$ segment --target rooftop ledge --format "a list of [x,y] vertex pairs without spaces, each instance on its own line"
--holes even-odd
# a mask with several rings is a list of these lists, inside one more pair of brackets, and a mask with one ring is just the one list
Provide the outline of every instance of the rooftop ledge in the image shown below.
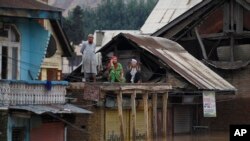
[[172,89],[172,86],[166,83],[111,83],[107,82],[101,83],[96,83],[78,82],[72,82],[74,83],[69,83],[69,85],[68,89],[83,89],[87,87],[88,86],[92,86],[90,85],[97,87],[102,91],[128,91],[132,90],[141,91],[168,91]]

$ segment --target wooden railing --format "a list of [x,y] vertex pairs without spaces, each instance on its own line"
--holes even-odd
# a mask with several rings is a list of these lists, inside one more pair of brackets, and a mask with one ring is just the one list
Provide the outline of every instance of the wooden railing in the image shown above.
[[58,83],[54,84],[52,83],[50,88],[49,89],[45,87],[46,82],[41,81],[40,83],[27,83],[23,81],[22,82],[14,81],[1,81],[0,84],[0,105],[8,106],[9,105],[17,105],[38,104],[60,104],[65,103],[66,87],[68,85]]

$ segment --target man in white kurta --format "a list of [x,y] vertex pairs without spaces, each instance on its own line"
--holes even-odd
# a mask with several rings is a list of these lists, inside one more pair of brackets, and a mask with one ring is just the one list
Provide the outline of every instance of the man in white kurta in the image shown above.
[[95,50],[96,46],[93,42],[93,36],[94,35],[90,34],[88,36],[88,41],[83,42],[82,44],[81,53],[83,54],[82,57],[82,72],[84,72],[84,76],[86,80],[86,82],[90,82],[91,78],[92,79],[94,83],[96,81],[97,67],[97,63],[95,54]]

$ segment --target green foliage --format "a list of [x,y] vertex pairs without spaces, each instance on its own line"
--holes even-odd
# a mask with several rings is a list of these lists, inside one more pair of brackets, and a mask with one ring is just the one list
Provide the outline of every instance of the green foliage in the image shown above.
[[142,26],[158,0],[103,0],[101,4],[97,8],[93,9],[87,8],[88,7],[82,8],[79,5],[70,12],[68,17],[63,20],[63,26],[70,40],[77,44],[81,42],[89,33],[93,33],[96,30],[138,30]]
[[79,6],[78,6],[74,8],[72,12],[70,12],[68,17],[67,18],[63,18],[63,29],[64,29],[66,33],[69,38],[69,40],[75,43],[79,44],[81,40],[82,40],[85,35],[84,30],[84,10]]

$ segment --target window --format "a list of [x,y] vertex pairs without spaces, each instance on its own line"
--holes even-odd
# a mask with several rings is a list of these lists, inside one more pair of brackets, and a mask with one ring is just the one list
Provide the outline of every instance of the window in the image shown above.
[[20,61],[19,62],[20,58],[19,52],[20,50],[20,36],[15,26],[11,25],[3,25],[5,26],[1,29],[0,33],[7,33],[5,34],[0,34],[0,56],[1,54],[0,61],[0,79],[12,79],[16,80],[20,77],[18,76]]

